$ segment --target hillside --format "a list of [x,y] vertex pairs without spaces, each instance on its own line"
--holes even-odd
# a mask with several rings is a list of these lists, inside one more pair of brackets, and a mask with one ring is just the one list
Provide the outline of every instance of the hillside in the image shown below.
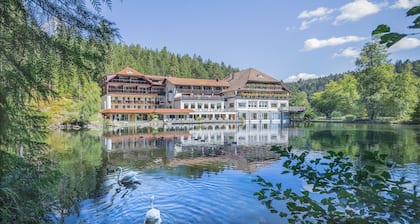
[[222,62],[220,63],[214,62],[209,59],[205,60],[200,56],[194,55],[193,56],[176,54],[168,51],[166,47],[164,47],[160,50],[153,50],[141,47],[140,45],[123,45],[116,42],[111,48],[104,74],[108,74],[118,71],[127,66],[129,66],[138,71],[144,74],[155,75],[168,75],[176,77],[190,78],[221,79],[233,72],[239,71],[239,69],[226,65]]

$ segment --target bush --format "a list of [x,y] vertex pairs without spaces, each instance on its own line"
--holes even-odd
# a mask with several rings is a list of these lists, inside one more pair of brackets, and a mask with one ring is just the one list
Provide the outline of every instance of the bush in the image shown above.
[[345,121],[354,121],[356,118],[356,116],[352,114],[348,114],[346,115],[345,116]]
[[331,117],[334,118],[338,118],[342,117],[342,113],[338,111],[334,111],[331,113]]

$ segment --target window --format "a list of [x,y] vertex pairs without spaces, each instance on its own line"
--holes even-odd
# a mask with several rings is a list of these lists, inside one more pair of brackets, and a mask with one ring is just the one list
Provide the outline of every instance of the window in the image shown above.
[[268,118],[268,114],[267,113],[263,113],[263,119],[267,120]]
[[259,108],[267,108],[268,106],[268,102],[266,101],[260,101],[259,104]]
[[[229,103],[229,108],[234,108],[234,103]],[[245,105],[244,104],[244,106],[245,106]]]
[[246,102],[238,102],[238,107],[241,108],[246,108]]
[[188,109],[188,104],[184,104],[184,109]]
[[271,108],[277,108],[277,103],[271,103]]
[[257,113],[253,113],[252,115],[252,119],[256,120],[257,118]]
[[257,108],[257,101],[249,101],[248,106],[248,108]]

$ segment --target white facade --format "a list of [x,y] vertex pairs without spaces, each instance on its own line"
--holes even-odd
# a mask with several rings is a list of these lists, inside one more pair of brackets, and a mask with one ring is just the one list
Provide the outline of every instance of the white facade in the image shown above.
[[273,122],[277,123],[282,122],[283,117],[283,113],[288,111],[289,105],[288,100],[268,99],[253,99],[239,98],[233,97],[228,99],[226,103],[229,109],[237,112],[238,119],[250,122],[260,121],[269,122]]

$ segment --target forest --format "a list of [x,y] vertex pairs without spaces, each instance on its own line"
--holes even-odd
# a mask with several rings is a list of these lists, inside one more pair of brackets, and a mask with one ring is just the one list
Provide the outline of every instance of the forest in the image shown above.
[[393,65],[387,58],[386,48],[382,45],[376,42],[366,43],[359,57],[355,62],[358,70],[341,74],[333,75],[310,80],[300,80],[295,83],[289,83],[287,84],[291,90],[291,105],[303,105],[307,107],[304,117],[308,119],[323,116],[327,119],[335,118],[350,121],[358,120],[383,121],[404,121],[419,122],[420,116],[420,97],[419,93],[420,73],[420,60],[412,61],[407,60],[403,62],[399,60]]
[[[309,100],[313,93],[317,92],[324,91],[327,83],[331,81],[335,81],[336,82],[343,77],[344,74],[355,74],[355,72],[349,71],[348,72],[336,74],[332,74],[313,79],[303,80],[298,80],[297,82],[285,83],[289,89],[296,91],[303,91],[309,96]],[[412,72],[415,76],[420,77],[420,60],[411,61],[407,59],[408,60],[402,61],[403,60],[398,60],[393,64],[396,72],[398,73],[402,73],[403,69],[411,64],[412,68]]]

